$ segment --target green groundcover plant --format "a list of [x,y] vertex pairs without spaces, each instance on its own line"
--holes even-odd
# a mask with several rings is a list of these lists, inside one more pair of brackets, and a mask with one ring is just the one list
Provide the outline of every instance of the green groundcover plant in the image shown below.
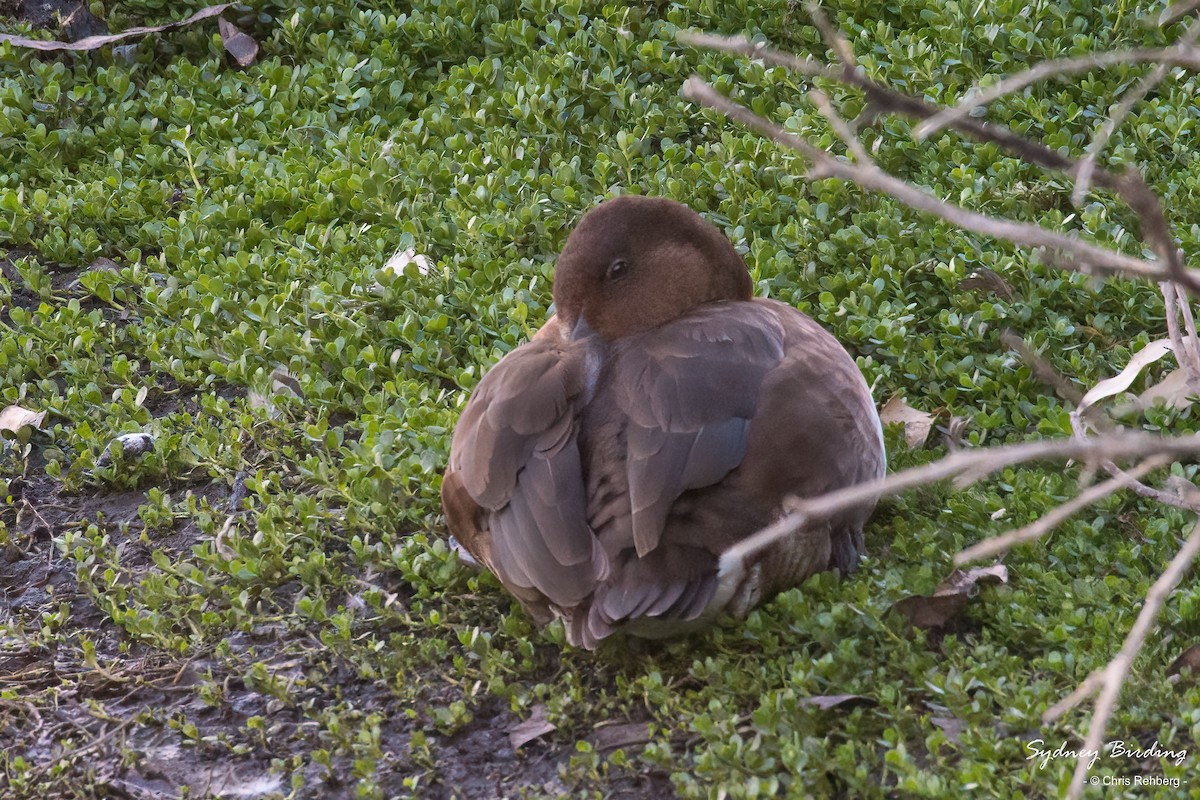
[[[215,796],[249,784],[263,796],[928,797],[1057,795],[1070,781],[1072,758],[1031,759],[1030,741],[1078,748],[1089,717],[1085,708],[1044,726],[1039,715],[1118,651],[1150,585],[1177,550],[1191,516],[1123,494],[1109,497],[1008,558],[1009,583],[985,589],[946,627],[917,631],[888,610],[901,598],[932,592],[963,546],[1035,519],[1077,491],[1079,468],[1013,467],[963,490],[934,485],[882,503],[867,532],[868,557],[853,577],[817,576],[738,622],[667,644],[609,643],[594,655],[565,648],[560,627],[538,631],[493,579],[460,563],[445,541],[438,492],[454,422],[485,369],[530,336],[547,316],[554,257],[580,213],[605,197],[632,192],[674,197],[716,222],[744,254],[757,289],[813,315],[851,349],[880,403],[899,394],[967,448],[1071,434],[1068,410],[999,337],[1009,327],[1083,389],[1114,373],[1166,326],[1155,285],[1061,273],[1013,246],[955,229],[840,181],[805,182],[799,158],[679,96],[691,72],[791,130],[834,144],[826,122],[802,98],[806,82],[776,67],[679,45],[679,30],[742,33],[823,57],[826,45],[801,9],[787,2],[436,2],[242,5],[225,13],[262,46],[252,67],[231,64],[212,21],[144,39],[133,47],[51,55],[0,43],[0,402],[47,414],[0,452],[0,790],[11,796]],[[936,103],[954,103],[971,85],[1059,56],[1173,42],[1183,25],[1152,25],[1164,3],[837,0],[826,5],[870,77]],[[937,195],[990,214],[1075,229],[1111,248],[1137,248],[1136,218],[1100,193],[1073,207],[1070,182],[948,133],[917,144],[907,121],[883,118],[873,131],[879,165]],[[1114,794],[1187,796],[1200,751],[1200,690],[1188,673],[1169,678],[1168,665],[1200,635],[1200,587],[1185,578],[1132,671],[1107,738],[1187,754],[1186,759],[1104,756],[1092,770]],[[1133,111],[1106,151],[1111,166],[1138,165],[1163,201],[1188,260],[1200,253],[1197,80],[1181,70]],[[1118,66],[1034,87],[990,106],[988,116],[1064,152],[1079,154],[1144,66]],[[202,3],[92,2],[112,30],[182,18]],[[946,451],[944,431],[914,450],[898,425],[887,430],[891,470],[931,461]],[[1155,406],[1138,421],[1145,431],[1194,431],[1193,408]],[[148,453],[111,443],[135,431],[154,436]],[[1138,775],[1181,780],[1179,787],[1120,786]],[[853,115],[863,98],[830,85],[836,103]],[[42,37],[13,11],[0,31]],[[388,269],[389,258],[410,249],[426,257]],[[1135,391],[1171,369],[1151,367]]]

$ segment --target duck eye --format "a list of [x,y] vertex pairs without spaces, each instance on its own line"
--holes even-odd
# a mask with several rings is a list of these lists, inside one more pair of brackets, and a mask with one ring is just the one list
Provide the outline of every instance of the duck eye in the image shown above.
[[609,266],[607,274],[607,278],[611,280],[621,277],[627,272],[628,266],[627,262],[623,259],[615,259]]

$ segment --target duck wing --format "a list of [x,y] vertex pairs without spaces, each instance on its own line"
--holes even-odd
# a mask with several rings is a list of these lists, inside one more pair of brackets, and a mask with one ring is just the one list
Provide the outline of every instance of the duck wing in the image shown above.
[[[591,353],[585,348],[553,337],[538,338],[510,352],[478,383],[455,429],[445,484],[460,506],[464,492],[476,506],[476,530],[459,531],[469,516],[446,505],[451,531],[540,619],[548,617],[546,604],[569,608],[590,595],[605,566],[605,556],[587,521],[587,502],[577,436],[579,411],[584,399]],[[472,549],[470,539],[480,543]]]
[[752,302],[730,302],[710,304],[656,329],[623,341],[614,351],[611,387],[614,400],[626,417],[626,468],[629,491],[629,535],[639,557],[644,557],[658,545],[670,508],[684,491],[703,488],[719,482],[743,461],[751,418],[755,416],[764,379],[784,358],[784,331],[776,316]]

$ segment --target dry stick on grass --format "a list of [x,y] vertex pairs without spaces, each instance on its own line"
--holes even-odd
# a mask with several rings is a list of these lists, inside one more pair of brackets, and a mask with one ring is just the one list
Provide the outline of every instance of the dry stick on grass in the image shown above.
[[[1200,523],[1197,523],[1185,543],[1150,589],[1143,607],[1117,655],[1102,669],[1091,674],[1072,695],[1043,714],[1043,721],[1049,724],[1097,690],[1098,694],[1088,732],[1082,750],[1100,752],[1107,723],[1115,707],[1120,691],[1132,665],[1168,596],[1180,581],[1200,552]],[[1082,792],[1088,769],[1089,759],[1080,757],[1067,795],[1077,798]]]
[[[898,92],[865,76],[860,69],[827,65],[805,56],[796,56],[741,37],[681,32],[677,37],[682,43],[742,55],[771,63],[813,78],[825,78],[859,89],[866,94],[871,115],[893,113],[924,120],[937,115],[941,109],[922,100]],[[1175,279],[1194,294],[1200,295],[1200,272],[1185,268],[1158,198],[1136,169],[1127,169],[1119,175],[1097,167],[1092,177],[1094,185],[1116,192],[1141,221],[1142,236],[1164,265],[1154,265],[1158,280]],[[965,116],[950,122],[950,127],[979,141],[992,143],[1032,165],[1074,176],[1078,169],[1078,163],[1039,143],[1026,139],[1000,126],[985,124]],[[1086,273],[1096,271],[1081,254],[1055,253],[1052,261],[1061,268]],[[684,87],[685,96],[689,85],[707,88],[709,93],[730,105],[740,108],[694,76]],[[769,124],[746,109],[741,109],[747,114]],[[738,116],[739,122],[750,123]]]
[[[987,216],[941,200],[933,195],[878,168],[872,162],[853,164],[843,161],[725,97],[693,74],[684,85],[683,94],[687,98],[719,111],[785,146],[803,153],[813,163],[808,175],[809,180],[838,178],[851,181],[867,189],[887,194],[916,209],[942,218],[959,227],[1035,249],[1064,253],[1076,260],[1055,261],[1061,265],[1070,264],[1089,274],[1114,274],[1161,280],[1171,278],[1162,265],[1116,252],[1033,224]],[[1194,281],[1200,279],[1198,275],[1190,277]]]
[[1123,472],[1103,482],[1090,487],[1071,499],[1053,509],[1029,525],[980,542],[956,554],[953,561],[957,567],[962,565],[1005,553],[1014,546],[1037,539],[1054,529],[1081,510],[1126,487],[1154,469],[1166,465],[1170,460],[1165,457],[1150,457],[1127,472]]
[[954,121],[970,115],[972,111],[1048,78],[1084,72],[1099,68],[1123,64],[1148,63],[1200,68],[1200,50],[1190,42],[1180,42],[1167,48],[1141,48],[1044,61],[1024,71],[1007,77],[988,89],[968,91],[968,97],[957,106],[943,110],[917,126],[913,133],[916,138],[923,139],[951,125]]
[[1102,436],[1043,441],[958,451],[932,463],[895,473],[880,480],[848,487],[818,497],[807,499],[791,498],[788,503],[788,515],[728,549],[721,557],[721,570],[726,571],[774,542],[793,535],[806,526],[819,523],[838,513],[883,496],[895,495],[916,487],[951,479],[959,486],[965,486],[1003,467],[1041,460],[1057,460],[1110,461],[1158,456],[1180,457],[1200,453],[1200,434],[1166,438],[1144,433],[1123,431]]

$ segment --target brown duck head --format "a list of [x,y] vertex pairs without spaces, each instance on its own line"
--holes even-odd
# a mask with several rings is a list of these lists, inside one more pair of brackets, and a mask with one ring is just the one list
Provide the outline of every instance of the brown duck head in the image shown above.
[[593,331],[608,340],[656,327],[706,303],[723,300],[750,300],[753,290],[747,267],[726,236],[685,205],[663,198],[625,196],[605,201],[588,212],[571,233],[557,261],[553,291],[557,313],[564,331],[576,339]]

